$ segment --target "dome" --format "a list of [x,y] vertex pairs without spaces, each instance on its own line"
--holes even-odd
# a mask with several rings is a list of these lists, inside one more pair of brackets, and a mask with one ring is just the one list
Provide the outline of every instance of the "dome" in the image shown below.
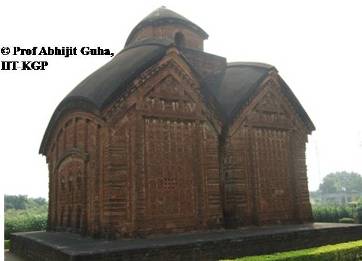
[[198,35],[204,40],[208,38],[208,34],[200,27],[181,15],[180,15],[173,11],[168,9],[164,6],[157,9],[144,18],[142,21],[137,24],[131,32],[127,39],[125,46],[127,46],[132,43],[136,34],[142,29],[148,26],[152,26],[155,27],[165,25],[180,25],[194,32]]

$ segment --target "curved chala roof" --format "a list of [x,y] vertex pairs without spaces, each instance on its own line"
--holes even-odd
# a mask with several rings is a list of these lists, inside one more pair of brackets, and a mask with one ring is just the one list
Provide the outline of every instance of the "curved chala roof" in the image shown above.
[[[209,36],[201,28],[182,16],[172,11],[165,8],[159,8],[144,19],[133,29],[126,43],[126,48],[119,53],[109,62],[91,74],[74,88],[60,103],[53,114],[45,132],[39,151],[41,154],[45,154],[55,126],[57,122],[62,116],[68,112],[78,110],[92,112],[98,114],[116,99],[124,93],[131,82],[141,73],[165,56],[168,48],[176,46],[171,40],[150,38],[134,43],[130,43],[132,36],[145,25],[154,23],[158,24],[163,23],[174,23],[186,26],[207,38]],[[226,65],[225,58],[219,57],[225,63],[222,72],[218,69],[211,78],[211,82],[218,83],[211,88],[208,84],[203,84],[203,91],[205,95],[211,95],[216,102],[218,108],[225,117],[225,121],[231,119],[240,108],[257,89],[260,83],[268,76],[271,71],[277,71],[273,66],[267,64],[246,62],[230,63]],[[299,102],[285,82],[280,78],[280,82],[283,86],[283,90],[310,131],[314,130],[314,126],[307,114]],[[196,74],[200,69],[186,53],[187,49],[179,51],[181,55]],[[198,50],[188,49],[192,52],[202,54],[202,57],[206,57],[214,56]]]

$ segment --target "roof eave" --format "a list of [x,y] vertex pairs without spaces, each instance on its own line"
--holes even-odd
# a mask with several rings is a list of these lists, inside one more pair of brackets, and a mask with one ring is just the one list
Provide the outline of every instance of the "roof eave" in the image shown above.
[[278,75],[278,80],[284,88],[282,89],[286,92],[285,93],[290,99],[292,103],[292,104],[297,110],[302,120],[305,124],[307,128],[309,134],[316,130],[315,126],[311,119],[301,104],[298,99],[294,94],[291,89],[285,81],[281,78],[279,74]]
[[95,114],[99,114],[98,108],[90,101],[81,97],[73,97],[71,98],[66,98],[58,105],[51,118],[48,124],[42,139],[41,144],[39,148],[39,154],[46,156],[47,151],[49,146],[49,142],[53,136],[53,134],[56,124],[59,120],[61,118],[66,114],[72,111],[77,111],[90,112]]

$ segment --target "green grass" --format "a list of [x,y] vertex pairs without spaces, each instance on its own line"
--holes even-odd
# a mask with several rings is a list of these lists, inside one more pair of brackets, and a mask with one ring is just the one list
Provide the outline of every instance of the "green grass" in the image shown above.
[[10,247],[10,240],[4,240],[4,249],[9,249]]
[[268,255],[256,256],[252,256],[235,259],[235,260],[240,261],[259,261],[266,260],[270,261],[283,260],[318,260],[324,260],[328,261],[337,260],[362,260],[362,240],[354,241],[332,245],[328,245],[319,247],[312,248],[293,251],[283,252]]

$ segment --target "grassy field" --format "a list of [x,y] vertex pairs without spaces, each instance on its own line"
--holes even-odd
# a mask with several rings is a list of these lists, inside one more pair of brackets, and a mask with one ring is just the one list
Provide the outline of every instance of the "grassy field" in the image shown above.
[[299,250],[293,251],[283,252],[267,255],[245,257],[236,259],[233,260],[237,261],[262,261],[266,260],[271,261],[288,260],[299,261],[303,260],[310,261],[316,260],[317,261],[350,260],[362,260],[362,240],[354,241],[343,243],[318,247]]

